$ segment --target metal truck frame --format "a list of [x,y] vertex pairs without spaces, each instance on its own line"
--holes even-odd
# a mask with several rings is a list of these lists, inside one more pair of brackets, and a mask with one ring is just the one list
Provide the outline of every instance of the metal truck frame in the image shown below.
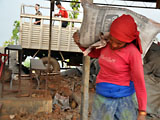
[[[47,58],[48,54],[49,40],[49,24],[46,24],[43,22],[51,20],[49,16],[38,16],[31,14],[26,14],[25,11],[25,7],[33,7],[35,6],[26,5],[22,5],[21,7],[20,20],[20,32],[19,37],[20,35],[20,45],[22,46],[23,50],[23,60],[28,56],[36,56],[40,58],[42,58],[43,62],[46,64],[48,60]],[[74,32],[80,29],[79,27],[72,27],[72,23],[80,23],[83,21],[81,20],[76,19],[62,18],[52,17],[52,21],[59,21],[59,25],[53,25],[52,29],[52,33],[51,52],[51,63],[54,69],[55,70],[60,69],[57,60],[61,60],[63,63],[67,59],[69,59],[68,64],[71,65],[80,65],[82,62],[82,57],[83,55],[81,51],[75,43],[72,37]],[[61,28],[62,21],[68,21],[69,25],[65,28]],[[40,25],[36,25],[32,22],[37,18],[41,19],[41,23]],[[50,9],[45,7],[41,7],[41,9]],[[25,20],[28,19],[28,21]]]

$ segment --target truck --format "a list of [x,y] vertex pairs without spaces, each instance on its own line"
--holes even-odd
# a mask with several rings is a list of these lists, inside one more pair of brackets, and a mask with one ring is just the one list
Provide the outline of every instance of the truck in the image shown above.
[[[51,49],[51,58],[50,62],[52,70],[54,71],[58,71],[60,70],[60,66],[58,61],[62,61],[62,68],[64,61],[67,65],[74,66],[81,65],[82,63],[82,57],[83,55],[81,51],[78,47],[74,42],[73,37],[73,33],[80,29],[80,27],[82,20],[80,19],[61,18],[57,17],[52,17],[53,24],[52,27]],[[51,17],[42,15],[43,16],[32,15],[34,14],[28,14],[25,9],[28,8],[34,8],[34,6],[30,5],[21,5],[20,22],[19,45],[20,44],[22,46],[23,50],[23,55],[22,60],[24,60],[28,56],[38,57],[42,60],[44,64],[48,64],[48,58],[49,38],[49,24],[50,18]],[[61,27],[62,21],[68,21],[69,25],[65,28]],[[35,25],[34,22],[35,18],[41,19],[41,24],[39,25]],[[46,7],[41,7],[41,11],[43,9],[51,9]],[[73,27],[73,24],[78,24],[78,25]]]

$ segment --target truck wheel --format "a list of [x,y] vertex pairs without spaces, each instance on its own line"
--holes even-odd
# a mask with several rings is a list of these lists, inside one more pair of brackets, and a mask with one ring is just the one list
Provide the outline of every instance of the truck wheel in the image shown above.
[[[51,67],[50,68],[50,72],[56,72],[60,71],[60,66],[58,62],[55,58],[51,58],[50,61]],[[42,58],[41,58],[43,62],[43,63],[46,67],[48,63],[48,57],[44,57]]]

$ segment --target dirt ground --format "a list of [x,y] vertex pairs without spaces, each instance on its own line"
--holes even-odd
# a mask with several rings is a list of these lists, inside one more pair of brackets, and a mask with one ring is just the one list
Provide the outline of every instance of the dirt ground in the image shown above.
[[[62,96],[65,97],[69,97],[69,107],[66,109],[61,109],[63,108],[62,104],[54,104],[53,107],[53,112],[51,113],[43,113],[29,114],[25,112],[16,113],[12,115],[7,115],[3,117],[3,120],[80,120],[80,114],[81,88],[81,77],[75,76],[67,76],[55,75],[51,77],[50,78],[48,82],[48,91],[49,89],[50,93],[54,101],[54,98],[57,93]],[[90,85],[90,89],[89,90],[90,94],[94,94],[95,91],[93,86]],[[153,117],[149,116],[148,115],[147,120],[158,120],[160,119]],[[42,80],[40,87],[41,89],[45,87],[44,86],[43,77]],[[32,97],[44,97],[37,94],[32,94]],[[90,103],[89,115],[90,117],[91,109],[91,102],[88,103]],[[36,85],[36,83],[33,79],[33,87],[37,86]],[[26,94],[25,92],[22,96],[22,98],[24,94]],[[22,79],[22,84],[23,82],[23,80]],[[26,80],[24,81],[25,82],[26,82]],[[24,87],[23,90],[25,89]],[[23,86],[23,84],[21,85]],[[27,83],[24,83],[25,84]]]
[[[25,112],[16,113],[12,115],[4,116],[4,120],[11,120],[9,119],[16,120],[80,120],[80,113],[81,95],[81,77],[75,76],[69,76],[53,75],[55,76],[51,76],[48,81],[48,90],[52,97],[54,102],[54,98],[56,94],[57,94],[64,97],[64,98],[68,98],[69,103],[69,107],[68,105],[67,108],[64,109],[63,103],[59,104],[54,104],[53,107],[53,112],[51,113],[45,113],[29,114]],[[22,80],[22,92],[21,97],[28,96],[26,89],[26,88],[23,87],[23,83],[26,87],[26,82],[28,78],[23,77]],[[40,89],[44,89],[45,86],[44,79],[42,76],[40,87]],[[42,95],[40,95],[33,92],[32,97],[45,97]],[[37,85],[36,80],[33,79],[33,88],[36,88]],[[91,88],[89,92],[94,93],[94,88]],[[13,85],[13,86],[18,84],[17,83],[15,83],[19,81],[15,81]],[[9,83],[7,82],[6,82],[6,86],[8,85],[9,87]],[[28,84],[27,86],[29,86]],[[26,80],[23,80],[24,79]],[[26,92],[23,92],[24,91]]]

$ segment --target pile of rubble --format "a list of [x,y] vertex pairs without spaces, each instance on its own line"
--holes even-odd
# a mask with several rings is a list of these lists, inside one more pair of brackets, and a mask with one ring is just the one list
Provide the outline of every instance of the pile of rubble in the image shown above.
[[[79,120],[80,118],[80,114],[81,96],[81,77],[73,75],[72,76],[68,76],[54,75],[49,78],[48,85],[49,92],[52,97],[53,100],[52,113],[42,113],[30,114],[22,111],[22,112],[12,115],[11,115],[7,117],[13,120]],[[39,95],[34,93],[33,95],[32,93],[32,97],[37,97],[37,98],[41,97]],[[90,93],[94,93],[94,88],[90,88]],[[41,88],[43,88],[44,87],[43,82],[40,87]],[[43,95],[42,97],[44,97]],[[90,110],[91,112],[91,109]]]

